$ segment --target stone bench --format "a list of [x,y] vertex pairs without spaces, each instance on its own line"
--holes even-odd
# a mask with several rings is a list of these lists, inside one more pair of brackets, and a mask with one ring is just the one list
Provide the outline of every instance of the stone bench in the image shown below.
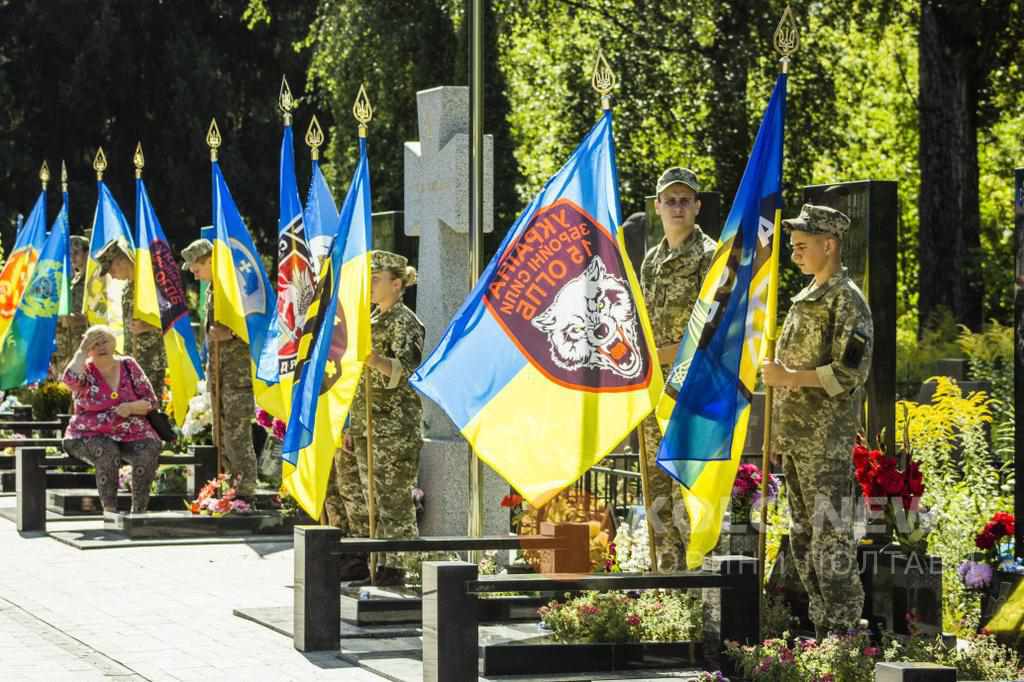
[[476,564],[461,562],[423,562],[423,678],[425,682],[449,682],[455,680],[476,680],[479,673],[479,635],[476,603],[479,595],[509,591],[593,591],[703,588],[705,609],[704,652],[709,659],[720,662],[724,641],[731,640],[749,644],[760,642],[759,623],[760,594],[756,559],[737,556],[715,556],[707,558],[701,571],[660,574],[493,575],[480,577]]
[[[89,467],[87,463],[65,453],[57,456],[47,456],[45,447],[34,441],[31,447],[19,446],[16,451],[16,477],[17,530],[21,532],[46,531],[47,470],[57,467]],[[195,454],[177,455],[159,455],[159,465],[190,465],[195,467],[194,479],[198,484],[217,477],[217,463],[216,450],[204,447]]]
[[295,648],[300,651],[337,650],[341,634],[341,585],[339,559],[346,554],[385,552],[389,553],[527,549],[542,551],[542,566],[558,573],[589,571],[589,524],[542,524],[542,536],[497,536],[475,537],[447,536],[385,539],[343,538],[339,529],[321,526],[296,526],[294,530],[294,579],[293,640]]

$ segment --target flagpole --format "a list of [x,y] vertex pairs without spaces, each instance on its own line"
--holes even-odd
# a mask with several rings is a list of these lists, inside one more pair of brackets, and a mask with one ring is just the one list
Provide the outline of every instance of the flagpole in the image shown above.
[[[482,0],[471,0],[469,22],[470,44],[470,183],[470,215],[469,238],[470,253],[469,272],[469,289],[473,290],[477,284],[481,263],[481,245],[483,233],[483,99],[483,42],[484,36]],[[480,537],[483,532],[484,503],[483,498],[483,466],[473,446],[469,443],[470,460],[469,485],[470,491],[469,536]]]
[[[211,339],[207,332],[207,339],[210,349],[210,377],[208,377],[212,406],[212,420],[213,442],[217,455],[217,475],[223,472],[223,462],[221,428],[221,392],[219,387],[220,375],[220,343],[215,339]],[[222,139],[214,117],[209,127],[206,141],[210,149],[210,156],[211,164],[216,163],[218,158],[218,150]],[[214,315],[212,324],[216,324],[216,317],[213,310],[207,310],[207,330],[211,327],[210,315]],[[214,216],[214,226],[217,220]]]
[[[368,528],[370,539],[376,538],[377,528],[377,514],[374,456],[372,401],[372,389],[369,369],[364,363],[363,374],[365,393],[366,447],[367,448]],[[361,140],[367,137],[367,125],[372,119],[372,109],[364,85],[361,85],[353,107],[353,114],[358,123],[358,136]],[[370,585],[375,584],[377,557],[376,553],[370,553],[369,560],[370,576]]]
[[[762,453],[761,503],[758,542],[758,573],[759,585],[763,585],[766,559],[768,494],[771,475],[770,470],[773,433],[773,416],[774,388],[766,385],[764,403],[764,423]],[[781,207],[775,211],[765,325],[765,358],[774,359],[776,350],[780,251],[781,247]],[[774,35],[775,48],[780,53],[782,74],[788,74],[790,58],[799,47],[799,27],[788,4]]]

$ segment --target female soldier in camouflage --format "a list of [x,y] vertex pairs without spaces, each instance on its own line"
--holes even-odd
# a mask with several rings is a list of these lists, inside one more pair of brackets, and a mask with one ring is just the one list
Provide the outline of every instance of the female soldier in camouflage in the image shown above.
[[[372,268],[371,301],[376,307],[371,316],[373,351],[367,359],[364,376],[370,377],[376,511],[377,518],[376,533],[378,537],[416,537],[418,533],[414,504],[411,495],[417,479],[422,437],[422,407],[419,396],[406,381],[421,361],[425,329],[416,315],[401,301],[404,290],[416,282],[416,272],[404,256],[384,251],[374,251],[371,258]],[[365,377],[351,406],[344,449],[338,452],[335,463],[339,489],[353,537],[367,537],[369,532]],[[394,585],[403,583],[405,573],[399,566],[399,555],[382,555],[374,582],[378,585]]]

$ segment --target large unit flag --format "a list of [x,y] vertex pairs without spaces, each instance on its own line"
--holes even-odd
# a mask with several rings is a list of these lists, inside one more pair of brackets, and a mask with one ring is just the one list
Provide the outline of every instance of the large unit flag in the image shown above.
[[622,232],[611,111],[607,109],[559,172],[550,179],[510,229],[499,250],[448,327],[439,344],[411,378],[413,386],[444,409],[481,458],[535,506],[543,504],[571,484],[621,442],[652,409],[663,385],[660,369],[652,357],[655,345],[638,283],[625,250]]
[[29,216],[17,234],[15,243],[0,273],[0,349],[5,344],[16,312],[29,282],[47,238],[46,221],[46,197],[44,188],[40,193]]
[[704,556],[717,544],[722,518],[731,496],[731,491],[745,439],[751,401],[759,367],[766,350],[764,333],[770,287],[777,286],[777,258],[773,266],[773,243],[779,233],[781,209],[781,184],[786,76],[781,74],[775,86],[710,267],[682,341],[656,414],[665,431],[656,462],[683,486],[683,497],[691,522],[691,537],[687,547],[687,563],[690,568],[698,568]]
[[[58,315],[67,314],[70,298],[69,286],[71,269],[69,249],[70,232],[66,192],[62,207],[31,271],[31,276],[25,288],[0,353],[0,389],[8,389],[40,382],[48,378],[52,356],[56,348],[56,331]],[[34,228],[30,224],[25,230]]]
[[284,413],[274,415],[285,419],[292,386],[299,339],[304,318],[315,291],[316,279],[303,226],[303,210],[299,199],[294,164],[292,125],[284,125],[280,156],[277,297],[275,310],[256,375],[262,380],[272,384],[279,381]]
[[204,377],[196,340],[192,328],[181,273],[147,193],[143,179],[139,177],[136,181],[136,216],[138,244],[135,263],[134,317],[161,330],[167,359],[173,414],[179,426],[183,424],[188,410],[188,402],[197,392],[198,382]]
[[121,307],[111,300],[107,287],[107,277],[99,275],[100,267],[96,258],[106,245],[115,240],[122,239],[134,247],[134,242],[129,224],[117,202],[103,180],[97,179],[98,199],[93,222],[88,261],[86,265],[85,280],[84,310],[89,324],[108,324],[119,320]]
[[314,299],[308,310],[299,345],[292,399],[292,409],[283,445],[283,486],[314,519],[319,519],[335,452],[340,445],[341,431],[357,389],[365,359],[371,351],[370,308],[371,193],[365,138],[360,137],[359,145],[360,157],[340,215],[337,232],[329,257],[324,264]]

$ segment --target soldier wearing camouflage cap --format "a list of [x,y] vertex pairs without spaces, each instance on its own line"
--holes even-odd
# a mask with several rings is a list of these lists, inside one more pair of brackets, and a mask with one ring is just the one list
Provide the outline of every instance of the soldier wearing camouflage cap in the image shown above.
[[[212,406],[217,415],[220,432],[220,452],[224,468],[232,479],[237,479],[236,490],[241,497],[250,498],[255,494],[257,482],[257,465],[250,424],[255,413],[249,349],[245,341],[234,334],[230,328],[214,320],[214,282],[212,266],[213,243],[207,239],[198,239],[189,244],[182,252],[184,265],[197,279],[208,283],[205,300],[206,339],[210,342],[206,373],[211,398],[215,396]],[[211,371],[215,365],[218,371]]]
[[127,282],[122,294],[122,319],[124,331],[123,346],[125,354],[132,356],[142,368],[159,400],[163,397],[167,364],[161,329],[134,318],[135,255],[132,246],[122,238],[111,242],[101,250],[97,256],[101,276],[109,274],[112,278]]
[[[335,463],[336,480],[351,532],[355,537],[367,537],[369,528],[366,420],[366,376],[371,384],[370,398],[373,420],[374,475],[377,521],[376,528],[378,537],[417,537],[418,529],[412,491],[416,486],[422,442],[422,406],[419,396],[408,383],[408,378],[421,362],[425,332],[422,322],[402,301],[404,290],[416,282],[416,272],[404,256],[386,251],[373,251],[371,257],[372,280],[371,301],[375,307],[371,315],[373,351],[367,359],[364,377],[350,409],[344,448],[337,453]],[[374,583],[378,585],[397,585],[405,581],[400,554],[381,555]],[[347,568],[354,573],[362,567],[354,563]]]
[[[655,207],[664,227],[664,238],[646,253],[640,272],[640,279],[663,374],[668,374],[715,251],[715,242],[702,231],[695,221],[701,205],[699,198],[701,185],[694,171],[679,167],[672,167],[664,171],[657,181]],[[655,463],[662,435],[655,416],[651,414],[642,424],[652,510],[652,524],[659,556],[657,569],[664,571],[678,570],[684,556],[689,522],[677,483]]]
[[766,359],[762,367],[764,384],[775,387],[772,452],[782,457],[792,521],[790,539],[796,566],[810,599],[809,614],[820,637],[830,632],[844,632],[858,623],[864,598],[857,565],[852,519],[843,515],[855,490],[851,449],[859,427],[864,397],[863,387],[869,375],[872,354],[873,326],[870,309],[861,291],[849,277],[841,261],[842,239],[850,225],[849,217],[832,208],[806,204],[797,218],[782,221],[793,247],[792,261],[813,280],[795,296],[785,320],[774,359]]
[[54,355],[53,364],[57,371],[57,376],[61,373],[74,354],[88,325],[87,318],[83,311],[85,287],[85,271],[89,249],[89,240],[81,235],[72,235],[70,239],[72,274],[70,293],[69,313],[58,318],[56,334],[56,343],[57,349]]

